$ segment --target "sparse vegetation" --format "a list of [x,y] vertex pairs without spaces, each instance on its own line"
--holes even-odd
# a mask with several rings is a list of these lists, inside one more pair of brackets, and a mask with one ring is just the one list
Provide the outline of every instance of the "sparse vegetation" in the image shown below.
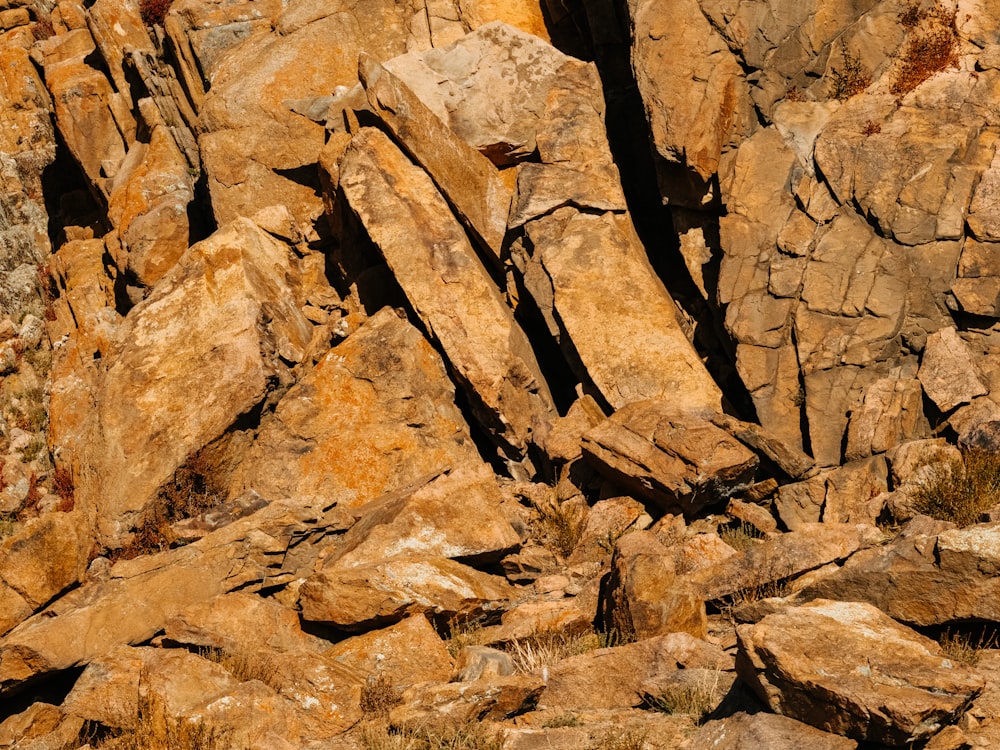
[[597,742],[589,747],[588,750],[643,750],[645,746],[645,742],[647,733],[639,731],[609,731],[602,736]]
[[846,42],[841,40],[841,48],[842,68],[834,68],[831,72],[832,77],[831,92],[832,97],[839,100],[845,100],[867,89],[872,84],[870,73],[865,70],[858,55],[851,52],[847,47]]
[[912,4],[900,16],[900,24],[910,30],[910,36],[899,56],[890,84],[890,92],[900,97],[910,92],[933,75],[957,63],[958,32],[955,23],[955,11],[939,5],[927,10],[920,10],[918,6]]
[[0,540],[1,540],[12,535],[16,529],[16,517],[10,514],[5,513],[0,515]]
[[277,674],[277,667],[266,654],[253,653],[216,648],[205,648],[197,652],[203,657],[218,664],[228,671],[232,676],[241,682],[257,680],[279,691],[282,685],[276,678]]
[[162,26],[166,15],[172,4],[172,0],[140,0],[139,9],[143,22],[150,28],[157,25]]
[[88,727],[82,740],[89,743],[96,750],[237,750],[240,746],[233,744],[227,732],[207,726],[202,720],[192,721],[167,716],[161,702],[156,700],[148,700],[141,704],[136,721],[131,727],[113,730],[98,739],[95,727]]
[[400,729],[391,727],[384,721],[369,721],[361,726],[358,739],[360,747],[364,750],[503,750],[504,736],[501,731],[495,730],[482,723],[474,722],[458,726],[446,725],[439,727],[423,727],[415,729],[406,728]]
[[998,634],[995,630],[988,635],[981,633],[976,637],[968,633],[954,632],[946,628],[941,634],[938,640],[944,653],[952,660],[973,666],[979,661],[982,650],[998,647]]
[[950,521],[960,526],[967,526],[977,522],[985,511],[1000,502],[1000,454],[976,449],[964,451],[962,462],[955,462],[937,467],[931,471],[929,479],[922,483],[914,496],[914,511],[941,520]]
[[874,121],[868,120],[862,130],[862,134],[866,136],[870,136],[875,135],[881,133],[881,125]]
[[517,670],[521,672],[535,672],[569,657],[585,653],[602,647],[602,640],[599,634],[592,631],[576,635],[568,635],[562,632],[548,631],[509,643],[506,648],[512,659]]
[[450,654],[454,658],[467,646],[483,644],[483,623],[481,619],[472,619],[451,624],[446,642],[446,646]]
[[741,520],[738,524],[724,526],[719,532],[719,536],[721,540],[737,551],[742,552],[756,545],[757,541],[765,536],[755,527]]
[[650,697],[647,701],[651,708],[668,714],[690,716],[700,723],[715,709],[723,697],[720,693],[721,670],[704,670],[693,684],[680,684],[667,687],[657,695]]
[[366,719],[381,718],[386,718],[391,710],[401,703],[401,695],[386,675],[381,673],[377,675],[370,675],[362,688],[360,700],[360,707]]
[[584,528],[585,516],[572,506],[555,502],[550,505],[534,505],[540,516],[538,527],[538,535],[546,545],[553,551],[564,557],[568,557],[573,551],[579,541]]

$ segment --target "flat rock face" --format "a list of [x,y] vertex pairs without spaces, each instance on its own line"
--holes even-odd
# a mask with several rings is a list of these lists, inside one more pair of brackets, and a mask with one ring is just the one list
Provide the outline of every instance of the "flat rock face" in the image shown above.
[[298,292],[289,249],[247,220],[238,220],[189,250],[170,274],[120,327],[95,394],[98,405],[92,432],[83,445],[70,446],[84,464],[79,499],[96,513],[104,541],[114,541],[137,521],[159,488],[190,455],[215,438],[262,399],[270,383],[287,367],[281,362],[302,360],[313,329],[295,304]]
[[[570,208],[561,208],[526,225],[528,254],[524,271],[525,283],[563,348],[576,353],[569,361],[582,366],[582,374],[592,381],[606,402],[616,409],[635,401],[651,399],[670,399],[676,394],[685,394],[676,404],[679,410],[702,415],[721,410],[721,394],[678,324],[675,304],[654,274],[628,217],[612,213],[584,214]],[[631,290],[626,298],[619,292],[622,288]]]
[[440,344],[453,371],[488,431],[497,437],[501,450],[515,460],[523,458],[534,427],[544,425],[555,416],[555,409],[530,344],[477,257],[463,231],[428,176],[405,157],[382,132],[368,128],[354,138],[340,165],[340,186],[433,339]]
[[267,498],[293,497],[310,498],[356,506],[451,467],[480,461],[462,416],[454,404],[454,391],[440,359],[414,327],[387,308],[373,316],[351,336],[332,350],[279,401],[272,418],[264,422],[251,450],[233,475],[231,495],[252,490]]
[[991,621],[999,615],[996,602],[998,583],[996,574],[1000,567],[1000,527],[992,524],[949,530],[935,534],[907,533],[888,546],[864,551],[846,562],[844,567],[825,579],[803,589],[801,596],[806,599],[817,597],[868,602],[897,620],[918,626],[941,625],[971,620]]
[[918,376],[925,393],[943,411],[948,411],[960,404],[967,403],[976,397],[986,394],[989,390],[973,359],[971,352],[952,326],[941,330],[929,336]]
[[798,750],[805,747],[818,750],[853,750],[858,747],[856,741],[824,732],[785,716],[763,713],[741,714],[724,719],[709,721],[692,737],[681,746],[680,750],[748,750],[754,748],[767,748],[771,750]]
[[936,643],[900,625],[869,604],[821,600],[766,617],[755,625],[738,627],[739,649],[737,672],[774,711],[839,735],[897,746],[932,736],[956,715],[982,690],[985,681],[977,672],[945,657]]

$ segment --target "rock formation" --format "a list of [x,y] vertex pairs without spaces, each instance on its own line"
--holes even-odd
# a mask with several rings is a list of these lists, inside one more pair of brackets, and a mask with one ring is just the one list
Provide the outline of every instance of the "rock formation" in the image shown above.
[[326,0],[3,0],[0,20],[0,749],[497,749],[920,748],[946,750],[1000,746],[1000,154],[1000,24],[996,5],[978,0],[754,1]]

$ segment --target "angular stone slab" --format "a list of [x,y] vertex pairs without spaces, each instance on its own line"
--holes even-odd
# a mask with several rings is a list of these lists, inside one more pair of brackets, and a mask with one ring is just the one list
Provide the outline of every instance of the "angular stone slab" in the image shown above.
[[948,327],[931,334],[928,338],[917,376],[927,396],[943,411],[947,411],[978,396],[987,394],[989,390],[967,344],[961,338],[954,327]]
[[529,342],[472,249],[462,229],[425,172],[412,164],[381,131],[366,128],[355,138],[340,164],[340,186],[422,321],[441,346],[459,385],[465,389],[478,419],[509,458],[522,459],[535,426],[553,419],[556,414],[548,389]]
[[741,678],[775,711],[826,731],[859,740],[901,746],[930,737],[950,721],[981,692],[986,681],[972,669],[948,659],[937,643],[899,624],[870,604],[818,600],[804,606],[769,615],[753,626],[738,626],[737,670]]
[[151,295],[133,309],[119,328],[95,396],[95,422],[91,436],[79,449],[82,466],[76,501],[95,510],[102,542],[113,543],[141,517],[159,489],[192,454],[217,437],[265,396],[273,380],[288,368],[281,361],[298,362],[304,357],[313,329],[296,302],[300,294],[290,248],[245,219],[238,219],[189,249]]
[[818,730],[808,725],[780,715],[761,712],[753,714],[739,713],[724,719],[709,721],[681,746],[678,750],[750,750],[754,748],[766,748],[770,750],[854,750],[858,747],[856,741]]
[[[428,173],[465,223],[499,262],[512,197],[510,189],[502,181],[496,168],[488,159],[459,137],[398,77],[367,55],[362,53],[359,64],[359,76],[373,110],[412,156]],[[396,67],[405,65],[405,57],[396,59]]]
[[674,403],[662,399],[629,404],[583,436],[582,453],[604,476],[626,488],[636,496],[654,502],[668,510],[694,514],[707,505],[725,499],[727,490],[751,481],[760,460],[736,439],[707,420],[678,413]]
[[355,332],[332,350],[280,400],[272,417],[263,422],[255,442],[232,478],[231,495],[253,490],[266,498],[295,497],[358,506],[453,466],[481,461],[462,415],[454,403],[454,390],[439,356],[414,327],[387,307],[370,318]]
[[608,404],[616,409],[635,401],[657,398],[673,401],[678,411],[705,413],[721,412],[721,393],[678,323],[677,308],[650,265],[629,217],[618,213],[583,214],[571,208],[563,208],[527,224],[526,258],[520,258],[525,283],[566,357],[582,379],[592,381]]
[[796,600],[819,598],[868,602],[895,619],[916,626],[937,626],[972,620],[1000,622],[1000,525],[985,524],[962,529],[952,529],[935,535],[905,534],[892,544],[863,551],[848,560],[840,570],[800,591]]
[[325,570],[310,577],[301,587],[299,602],[304,620],[323,623],[344,629],[357,630],[398,621],[410,615],[426,613],[445,618],[462,615],[464,619],[471,619],[485,611],[494,609],[516,596],[516,591],[505,579],[490,575],[445,558],[421,557],[401,557],[363,567]]

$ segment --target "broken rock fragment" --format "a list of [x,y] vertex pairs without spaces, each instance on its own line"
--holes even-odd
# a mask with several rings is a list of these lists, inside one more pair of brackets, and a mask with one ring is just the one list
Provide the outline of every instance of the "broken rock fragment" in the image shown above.
[[951,720],[980,693],[986,681],[972,669],[946,657],[937,643],[901,625],[870,604],[819,600],[767,616],[755,625],[739,626],[737,669],[741,678],[776,712],[833,733],[898,747],[930,737]]
[[710,504],[722,501],[737,487],[751,481],[759,462],[758,457],[736,439],[707,420],[679,411],[674,401],[652,400],[627,405],[583,436],[583,454],[605,477],[627,489],[638,497],[651,501],[666,510],[694,514]]

